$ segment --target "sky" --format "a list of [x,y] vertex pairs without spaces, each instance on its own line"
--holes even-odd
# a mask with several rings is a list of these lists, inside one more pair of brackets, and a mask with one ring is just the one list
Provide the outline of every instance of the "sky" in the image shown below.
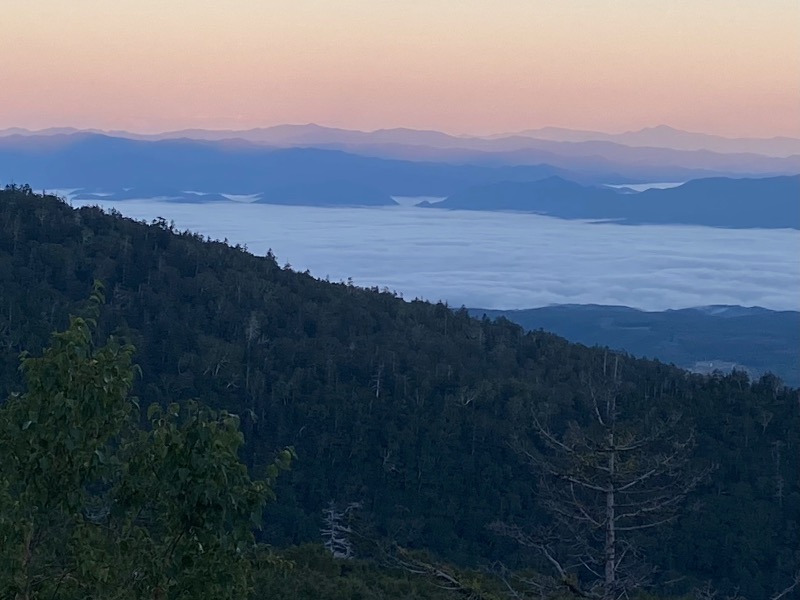
[[[251,253],[264,256],[271,248],[281,265],[289,262],[295,271],[309,270],[313,276],[342,282],[351,277],[356,285],[385,287],[400,292],[407,299],[445,300],[452,306],[507,309],[528,308],[564,303],[622,305],[648,310],[660,310],[717,304],[756,306],[780,310],[800,310],[800,262],[795,258],[800,236],[797,230],[728,229],[691,226],[594,224],[519,213],[429,210],[412,207],[363,208],[324,208],[254,204],[213,203],[193,204],[137,200],[99,203],[117,209],[126,216],[149,221],[159,216],[174,221],[177,227],[246,246]],[[75,206],[98,203],[74,201]]]
[[728,0],[22,0],[3,0],[3,33],[0,37],[0,127],[42,128],[56,126],[154,132],[186,128],[239,129],[288,123],[310,123],[365,130],[394,127],[433,129],[459,134],[487,134],[550,126],[617,132],[661,124],[729,136],[800,136],[800,2],[793,0],[732,1]]

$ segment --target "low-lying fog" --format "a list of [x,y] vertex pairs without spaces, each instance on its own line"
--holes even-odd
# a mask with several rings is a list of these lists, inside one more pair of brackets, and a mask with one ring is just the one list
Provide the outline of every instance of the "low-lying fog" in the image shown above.
[[[731,230],[692,226],[629,226],[568,221],[528,214],[452,211],[401,206],[386,208],[321,208],[233,203],[185,204],[145,200],[100,203],[139,220],[160,217],[174,221],[177,227],[247,246],[250,251],[263,256],[271,247],[281,265],[289,262],[296,271],[309,270],[314,276],[339,281],[351,277],[357,285],[387,287],[410,299],[446,300],[450,305],[489,308],[525,308],[564,303],[627,305],[651,311],[714,304],[756,305],[773,309],[800,310],[800,232],[793,230]],[[73,205],[97,204],[74,201]]]

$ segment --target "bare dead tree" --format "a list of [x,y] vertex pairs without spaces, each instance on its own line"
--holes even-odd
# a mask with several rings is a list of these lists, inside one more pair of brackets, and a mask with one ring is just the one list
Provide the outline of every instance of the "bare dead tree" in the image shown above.
[[782,452],[782,448],[785,444],[783,441],[777,440],[773,444],[773,457],[775,464],[775,473],[774,477],[775,487],[775,492],[774,496],[781,507],[783,507],[785,483],[782,474],[781,468]]
[[353,532],[350,523],[350,518],[353,512],[361,507],[361,503],[350,503],[343,509],[338,509],[335,502],[331,501],[328,506],[323,512],[324,524],[320,531],[323,538],[323,545],[330,552],[334,558],[349,559],[355,557],[350,536]]
[[400,568],[411,574],[421,576],[426,578],[440,588],[456,594],[465,600],[495,600],[496,596],[481,589],[480,585],[449,567],[439,564],[418,552],[413,552],[392,543],[391,547],[382,548],[383,563],[392,568]]
[[[711,582],[707,582],[701,587],[693,589],[693,596],[694,600],[749,600],[736,591],[731,594],[723,595],[716,589],[712,586]],[[769,600],[781,600],[785,598],[795,598],[794,591],[800,587],[800,570],[794,574],[794,575],[791,583],[784,589],[772,595]]]
[[797,571],[794,576],[792,583],[783,590],[773,595],[769,600],[779,600],[783,598],[791,598],[793,593],[800,587],[800,571]]
[[514,600],[551,600],[563,586],[555,578],[538,574],[533,576],[521,575],[510,570],[500,562],[494,564],[488,569],[488,573],[498,580],[505,588],[505,596]]
[[693,590],[693,600],[747,600],[735,592],[731,595],[721,596],[718,590],[714,588],[710,581],[704,583],[702,587],[698,587]]
[[372,379],[371,383],[371,387],[375,394],[375,398],[380,398],[382,387],[384,371],[384,365],[382,362],[377,368],[376,372]]
[[630,591],[644,586],[653,573],[647,566],[636,543],[637,533],[669,523],[677,517],[683,500],[708,475],[708,470],[692,470],[689,460],[695,446],[694,433],[689,429],[679,431],[681,421],[678,415],[658,415],[646,405],[634,414],[629,404],[636,404],[621,384],[619,357],[603,358],[601,386],[587,380],[584,406],[585,420],[568,423],[564,432],[556,432],[538,415],[532,414],[532,444],[519,440],[514,446],[541,476],[540,491],[544,506],[553,517],[553,528],[532,535],[504,524],[494,524],[493,529],[539,551],[552,568],[558,581],[571,592],[581,597],[611,600],[627,597]]

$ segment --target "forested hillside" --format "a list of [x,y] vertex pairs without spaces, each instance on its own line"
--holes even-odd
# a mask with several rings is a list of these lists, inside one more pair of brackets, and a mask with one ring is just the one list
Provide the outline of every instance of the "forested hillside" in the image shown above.
[[[99,336],[117,332],[134,344],[141,373],[133,388],[145,405],[195,399],[240,414],[247,443],[243,458],[254,471],[272,462],[276,449],[293,445],[298,459],[276,485],[277,502],[268,509],[262,539],[279,546],[319,540],[323,511],[332,501],[340,507],[359,502],[354,528],[372,545],[398,544],[464,567],[550,568],[540,551],[525,549],[490,525],[500,522],[529,532],[551,530],[553,510],[545,501],[541,463],[528,460],[548,451],[530,449],[544,429],[566,440],[575,427],[590,431],[592,415],[585,410],[600,392],[619,398],[621,420],[643,439],[655,438],[668,423],[675,440],[691,450],[685,472],[708,475],[689,487],[673,521],[631,534],[631,553],[660,568],[653,578],[661,594],[677,594],[709,580],[718,589],[757,600],[787,587],[800,563],[800,481],[800,405],[797,392],[770,375],[751,383],[744,374],[706,378],[661,364],[573,344],[546,332],[528,332],[507,321],[478,320],[440,304],[403,300],[391,292],[320,281],[279,264],[274,256],[256,257],[242,248],[174,229],[168,222],[140,223],[90,207],[75,210],[59,199],[16,188],[0,192],[0,398],[19,388],[18,353],[39,350],[87,296],[95,279],[104,283],[108,300],[99,320]],[[567,539],[552,546],[567,549]],[[672,456],[667,447],[657,457]]]
[[527,330],[542,329],[562,335],[569,340],[589,345],[605,345],[641,356],[650,357],[691,370],[706,366],[723,370],[726,362],[756,377],[771,371],[791,386],[800,386],[800,311],[774,311],[756,307],[717,306],[650,312],[619,306],[581,305],[557,305],[531,309],[503,311],[497,310],[469,309],[474,316],[504,317],[522,326]]

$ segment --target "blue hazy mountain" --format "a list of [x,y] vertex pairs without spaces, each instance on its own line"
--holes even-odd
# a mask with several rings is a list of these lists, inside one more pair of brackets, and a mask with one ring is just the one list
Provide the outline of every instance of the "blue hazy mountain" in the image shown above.
[[[282,125],[244,130],[214,130],[192,129],[154,134],[90,130],[84,132],[141,140],[175,139],[214,140],[239,140],[275,147],[312,147],[338,149],[358,154],[387,158],[480,164],[550,164],[574,171],[610,174],[616,169],[629,181],[641,178],[645,181],[682,181],[711,175],[766,176],[795,173],[800,169],[800,138],[746,138],[734,139],[682,131],[664,125],[620,134],[609,134],[551,128],[482,137],[449,135],[443,132],[402,128],[359,131],[305,124],[301,125]],[[0,130],[0,137],[12,135],[54,135],[80,132],[72,128],[56,128],[35,132],[18,129]]]
[[[221,200],[220,194],[254,194],[268,202],[320,205],[390,205],[390,196],[448,196],[437,208],[466,208],[474,210],[515,210],[535,212],[565,218],[614,219],[628,223],[688,223],[733,227],[800,227],[800,177],[784,176],[754,179],[704,178],[667,190],[650,190],[638,194],[597,185],[600,173],[576,173],[546,164],[518,166],[459,164],[377,158],[330,149],[308,148],[271,148],[239,140],[211,141],[180,139],[145,141],[87,133],[47,135],[16,135],[0,137],[0,182],[28,182],[36,188],[77,188],[89,193],[112,194],[112,199],[135,197],[162,197],[185,202]],[[620,178],[619,173],[607,172],[608,177]]]
[[90,134],[47,136],[11,136],[0,139],[0,181],[28,182],[36,188],[89,188],[101,192],[119,193],[131,188],[149,191],[151,196],[168,196],[178,190],[193,190],[205,193],[254,194],[274,195],[275,190],[286,189],[299,195],[303,188],[317,190],[324,184],[344,191],[348,185],[372,190],[369,203],[374,204],[379,196],[446,196],[458,190],[490,181],[539,179],[556,174],[570,175],[563,170],[546,165],[493,167],[382,159],[356,155],[340,151],[309,148],[274,149],[239,141],[217,142],[185,140],[142,141]]
[[471,210],[508,210],[526,212],[533,212],[566,218],[602,218],[609,210],[604,208],[619,200],[624,192],[606,187],[582,185],[557,176],[553,176],[534,181],[518,182],[504,181],[475,186],[450,196],[444,200],[435,204],[422,203],[422,206],[433,206],[440,208]]
[[629,223],[690,223],[729,227],[800,228],[800,175],[752,179],[713,178],[694,180],[677,187],[666,189],[650,189],[638,195],[625,197],[626,213],[623,218]]
[[657,148],[666,148],[685,151],[704,150],[725,154],[738,153],[758,154],[763,156],[786,157],[800,154],[800,139],[783,136],[767,138],[732,138],[696,132],[683,131],[663,124],[653,127],[646,127],[640,130],[609,134],[605,132],[573,130],[555,127],[548,127],[523,131],[515,134],[501,134],[493,137],[499,138],[513,135],[529,137],[540,140],[580,143],[590,141],[606,141],[632,147]]
[[605,346],[643,357],[650,357],[695,371],[728,370],[733,367],[758,375],[768,371],[780,376],[788,385],[800,386],[800,311],[774,311],[758,307],[714,306],[656,312],[647,312],[620,306],[580,305],[558,305],[532,309],[503,311],[497,310],[469,309],[474,316],[503,317],[530,330],[542,329],[589,346]]
[[[663,135],[663,128],[653,129],[658,135],[635,135],[634,147],[605,139],[589,139],[578,141],[534,138],[527,134],[480,137],[450,135],[435,131],[422,131],[402,128],[364,132],[309,125],[282,125],[274,127],[235,131],[189,130],[146,135],[123,132],[80,131],[69,128],[58,128],[36,132],[14,129],[0,131],[0,148],[24,153],[34,147],[52,153],[62,152],[65,146],[88,136],[123,139],[142,142],[163,141],[203,144],[241,150],[249,146],[262,149],[313,148],[340,151],[361,156],[404,161],[441,163],[490,167],[550,165],[550,173],[581,183],[645,183],[655,181],[677,182],[711,176],[762,177],[791,174],[800,171],[800,154],[785,154],[797,146],[791,139],[767,140],[739,140],[745,144],[723,145],[719,149],[755,149],[776,154],[769,156],[752,152],[722,152],[703,149],[705,137],[669,129],[670,135]],[[679,149],[668,147],[677,136],[683,144],[687,135],[697,149]],[[725,142],[725,138],[714,138],[715,143]],[[515,176],[506,176],[507,180],[521,180]],[[641,146],[649,141],[653,142],[651,147]],[[177,163],[184,159],[180,156],[175,156]],[[544,137],[553,132],[544,131]]]
[[666,189],[651,189],[638,193],[623,189],[581,185],[556,176],[529,182],[499,182],[475,186],[452,195],[443,201],[430,206],[437,208],[475,210],[509,210],[538,213],[563,218],[610,219],[629,224],[654,223],[677,223],[739,228],[755,227],[800,229],[800,175],[751,179],[707,178],[690,181],[682,185]]

